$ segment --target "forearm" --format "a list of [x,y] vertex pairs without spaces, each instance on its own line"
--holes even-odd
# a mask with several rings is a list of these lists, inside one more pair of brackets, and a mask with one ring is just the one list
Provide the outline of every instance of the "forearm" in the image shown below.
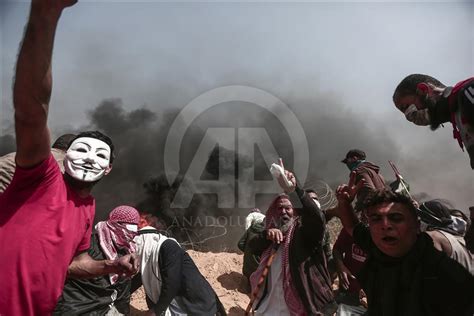
[[30,16],[18,57],[13,90],[13,99],[15,114],[15,125],[17,149],[16,163],[22,167],[31,167],[46,159],[50,153],[50,139],[49,130],[47,126],[48,106],[50,99],[52,86],[51,63],[54,38],[56,28],[62,9],[56,8],[50,1],[32,0]]
[[70,265],[68,269],[68,278],[78,278],[84,279],[91,278],[112,273],[118,273],[122,270],[117,265],[116,261],[110,260],[95,260],[91,258],[90,259],[77,261],[73,261]]
[[25,34],[18,57],[14,87],[14,104],[17,118],[31,119],[40,117],[46,120],[52,85],[51,65],[54,37],[61,10],[54,8],[46,8],[37,1],[33,1],[31,8],[30,15]]
[[351,204],[347,201],[339,201],[339,203],[337,209],[337,215],[341,221],[344,228],[351,236],[353,235],[353,231],[355,226],[359,223],[359,220],[355,214]]

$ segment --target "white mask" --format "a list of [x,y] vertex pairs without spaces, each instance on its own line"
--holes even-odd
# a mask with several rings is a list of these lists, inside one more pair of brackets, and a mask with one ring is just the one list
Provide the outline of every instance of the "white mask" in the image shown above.
[[128,231],[137,232],[138,230],[138,226],[135,224],[126,224],[126,229],[130,230]]
[[74,140],[67,151],[64,161],[65,172],[75,179],[86,182],[93,182],[98,180],[110,171],[109,165],[110,165],[111,150],[109,145],[99,139],[88,137],[81,137]]
[[463,235],[466,233],[467,223],[464,219],[455,216],[451,216],[452,221],[453,221],[450,228],[451,228],[459,233]]
[[317,199],[313,199],[313,200],[318,207],[320,209],[321,209],[321,205],[319,201]]
[[415,104],[411,104],[405,111],[404,113],[405,115],[407,120],[417,125],[421,126],[425,126],[430,125],[430,119],[429,114],[427,109],[418,110],[418,109]]

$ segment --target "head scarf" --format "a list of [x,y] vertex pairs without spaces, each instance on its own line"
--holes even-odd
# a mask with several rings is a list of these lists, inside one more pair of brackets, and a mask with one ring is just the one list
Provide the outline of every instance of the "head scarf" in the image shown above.
[[[293,222],[286,233],[283,243],[279,246],[283,247],[282,252],[283,285],[283,289],[285,301],[290,312],[291,316],[298,316],[306,314],[303,304],[300,299],[291,276],[289,262],[289,248],[294,235],[296,224],[296,217],[293,217]],[[285,194],[279,194],[270,205],[266,213],[265,224],[265,229],[277,228],[275,227],[280,215],[278,212],[278,204],[280,200],[290,198]],[[272,243],[262,254],[260,264],[256,271],[251,275],[250,280],[252,291],[257,287],[257,283],[265,267],[274,247]]]
[[[128,206],[118,206],[109,215],[109,219],[106,221],[101,221],[95,226],[98,233],[100,246],[105,255],[108,260],[115,260],[119,257],[117,251],[121,250],[127,253],[134,253],[136,250],[133,239],[138,233],[127,229],[126,225],[131,224],[139,225],[139,213],[135,208]],[[118,274],[111,274],[110,277],[111,284],[114,284],[118,280],[119,276]]]
[[442,201],[438,200],[433,200],[422,203],[419,208],[424,212],[431,216],[421,216],[421,220],[425,222],[427,226],[426,230],[441,230],[449,233],[455,235],[463,235],[453,226],[453,220],[451,216],[449,208]]

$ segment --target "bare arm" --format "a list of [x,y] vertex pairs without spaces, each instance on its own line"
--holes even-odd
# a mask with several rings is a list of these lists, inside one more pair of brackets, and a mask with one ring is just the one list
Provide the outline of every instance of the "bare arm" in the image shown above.
[[30,167],[36,165],[47,158],[50,153],[50,136],[47,124],[48,108],[52,87],[51,63],[54,37],[58,21],[62,11],[65,7],[74,4],[77,0],[32,0],[30,15],[18,57],[15,80],[13,90],[13,99],[15,114],[15,124],[17,148],[16,161],[20,167]]
[[427,231],[426,233],[432,238],[434,247],[438,250],[444,252],[449,256],[451,256],[452,252],[452,247],[448,239],[441,233],[435,230],[431,231]]
[[355,196],[360,188],[365,184],[365,180],[360,180],[355,186],[355,180],[356,176],[353,171],[350,176],[349,184],[339,186],[336,191],[336,195],[338,200],[338,205],[335,212],[340,219],[345,230],[352,236],[354,228],[359,222],[359,220],[355,214],[351,204]]
[[83,252],[75,257],[69,266],[68,271],[68,278],[91,278],[112,273],[123,274],[130,276],[138,271],[138,260],[136,255],[129,255],[123,256],[115,260],[94,260],[87,252]]

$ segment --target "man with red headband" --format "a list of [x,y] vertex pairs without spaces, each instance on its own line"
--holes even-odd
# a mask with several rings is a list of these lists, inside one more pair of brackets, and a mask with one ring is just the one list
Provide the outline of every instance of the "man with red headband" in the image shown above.
[[[90,279],[68,279],[66,283],[61,297],[56,307],[54,315],[81,315],[93,312],[101,314],[113,313],[115,315],[126,315],[130,314],[130,301],[131,279],[122,277],[116,273]],[[138,212],[135,208],[123,205],[115,208],[109,215],[108,220],[97,223],[96,230],[92,235],[91,242],[91,246],[88,251],[88,255],[97,260],[115,260],[120,257],[127,254],[134,253],[136,249],[133,239],[137,234],[140,217]]]
[[306,192],[296,185],[296,180],[292,174],[285,170],[286,177],[292,185],[288,192],[294,190],[302,205],[300,214],[296,215],[288,195],[284,194],[277,196],[270,206],[266,213],[265,224],[265,230],[249,242],[255,253],[262,253],[260,265],[251,277],[252,295],[252,308],[257,315],[332,315],[337,309],[331,286],[332,284],[322,243],[325,232],[325,217],[318,206]]
[[452,87],[448,87],[436,79],[430,76],[421,74],[411,74],[402,80],[396,88],[392,98],[395,105],[405,116],[407,120],[417,125],[424,126],[430,126],[432,130],[436,130],[441,124],[449,122],[453,125],[453,136],[458,142],[462,149],[466,148],[470,158],[471,169],[474,169],[474,77],[469,78],[459,82]]

